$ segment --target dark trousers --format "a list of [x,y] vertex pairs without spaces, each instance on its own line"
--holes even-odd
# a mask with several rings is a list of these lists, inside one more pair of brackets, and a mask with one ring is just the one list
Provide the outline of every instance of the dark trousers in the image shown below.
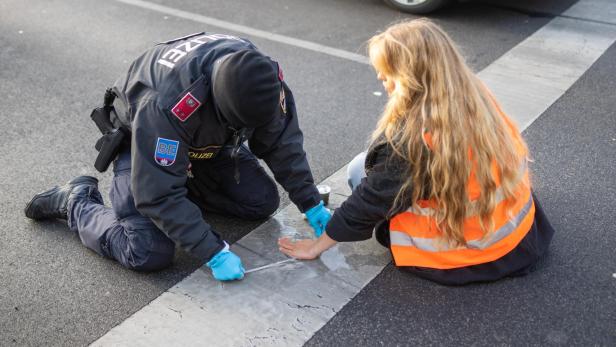
[[[78,233],[84,245],[105,257],[114,259],[129,269],[144,271],[160,270],[171,265],[174,255],[175,245],[149,218],[142,215],[136,209],[130,185],[131,177],[131,165],[130,150],[124,150],[114,162],[114,175],[110,192],[111,208],[86,198],[74,201],[70,207],[71,218],[70,229]],[[278,192],[275,184],[260,165],[252,153],[245,148],[241,149],[238,162],[241,178],[240,185],[234,181],[234,161],[230,157],[230,148],[224,148],[216,158],[195,164],[192,171],[195,178],[188,181],[189,197],[205,211],[216,212],[237,217],[249,219],[266,218],[277,209],[279,201]]]
[[240,176],[239,184],[235,179],[235,160],[230,158],[232,147],[228,146],[222,149],[215,159],[210,160],[194,161],[192,165],[192,173],[194,178],[189,179],[187,185],[189,193],[188,197],[207,214],[212,212],[248,220],[256,220],[266,218],[275,212],[279,205],[279,196],[276,184],[267,174],[256,158],[245,146],[241,146],[238,156],[237,163]]

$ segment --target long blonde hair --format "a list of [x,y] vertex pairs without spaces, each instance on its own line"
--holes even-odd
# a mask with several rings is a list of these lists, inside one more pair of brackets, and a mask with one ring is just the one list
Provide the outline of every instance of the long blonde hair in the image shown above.
[[443,30],[427,19],[417,19],[396,24],[370,39],[368,45],[370,60],[375,69],[395,82],[395,89],[391,94],[372,137],[373,142],[385,140],[391,147],[395,155],[401,157],[408,164],[407,171],[409,175],[395,199],[393,210],[409,204],[416,207],[419,200],[435,200],[438,204],[435,217],[442,240],[454,246],[466,246],[463,225],[470,203],[467,193],[467,185],[472,167],[481,190],[480,196],[475,202],[484,236],[491,232],[494,226],[491,216],[497,203],[496,198],[497,179],[491,172],[495,168],[505,198],[515,202],[514,191],[521,175],[520,163],[527,158],[517,150],[516,141],[526,150],[526,146],[517,131],[511,131],[489,92],[467,65],[453,42]]

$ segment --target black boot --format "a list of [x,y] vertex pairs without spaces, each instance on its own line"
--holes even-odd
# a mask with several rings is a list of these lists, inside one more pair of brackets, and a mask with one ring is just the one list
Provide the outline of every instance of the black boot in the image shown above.
[[102,198],[98,190],[98,180],[90,176],[80,176],[73,179],[63,186],[57,186],[44,192],[35,195],[27,205],[24,211],[26,216],[29,218],[37,220],[58,218],[59,219],[67,219],[68,211],[68,201],[76,196],[90,197],[92,200],[103,204]]

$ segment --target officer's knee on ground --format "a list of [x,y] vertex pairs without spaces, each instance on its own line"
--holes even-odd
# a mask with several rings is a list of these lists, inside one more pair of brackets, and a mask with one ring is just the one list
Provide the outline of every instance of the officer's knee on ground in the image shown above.
[[262,209],[263,216],[260,218],[266,218],[272,215],[278,208],[280,203],[280,199],[277,190],[276,190],[265,203]]
[[253,220],[265,219],[272,215],[278,208],[280,203],[280,199],[276,185],[271,180],[260,186],[260,191],[251,193],[251,198],[242,202],[239,214],[242,219]]
[[[175,246],[172,241],[170,245],[164,245],[163,247],[167,248],[167,251],[161,252],[156,249],[142,249],[131,252],[132,257],[129,261],[128,267],[132,270],[139,271],[156,271],[164,269],[172,265],[174,257],[174,250]],[[159,244],[157,248],[162,248]]]
[[123,259],[122,263],[130,269],[138,271],[155,271],[163,269],[170,266],[173,261],[175,250],[175,243],[159,230],[148,220],[137,215],[136,217],[123,220],[122,224],[125,228],[127,240],[123,254]]
[[249,220],[256,220],[268,218],[270,216],[278,209],[280,201],[277,190],[271,194],[267,194],[264,196],[258,202],[254,202],[250,203],[244,205],[243,214],[242,218]]
[[130,266],[131,270],[148,272],[153,271],[157,271],[162,270],[171,266],[174,258],[174,254],[157,254],[155,255],[150,255],[149,257],[140,259]]

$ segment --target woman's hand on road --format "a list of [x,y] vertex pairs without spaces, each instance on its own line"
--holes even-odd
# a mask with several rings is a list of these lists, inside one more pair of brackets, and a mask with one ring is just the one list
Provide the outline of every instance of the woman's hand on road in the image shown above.
[[329,237],[326,232],[323,232],[321,236],[317,239],[305,239],[293,241],[288,238],[280,238],[278,241],[279,248],[281,252],[295,259],[308,260],[317,258],[321,253],[334,246],[337,242]]
[[308,260],[317,258],[320,254],[320,252],[316,252],[315,246],[318,240],[310,239],[305,239],[293,241],[288,238],[280,238],[278,241],[279,248],[281,252],[293,258],[303,260]]

